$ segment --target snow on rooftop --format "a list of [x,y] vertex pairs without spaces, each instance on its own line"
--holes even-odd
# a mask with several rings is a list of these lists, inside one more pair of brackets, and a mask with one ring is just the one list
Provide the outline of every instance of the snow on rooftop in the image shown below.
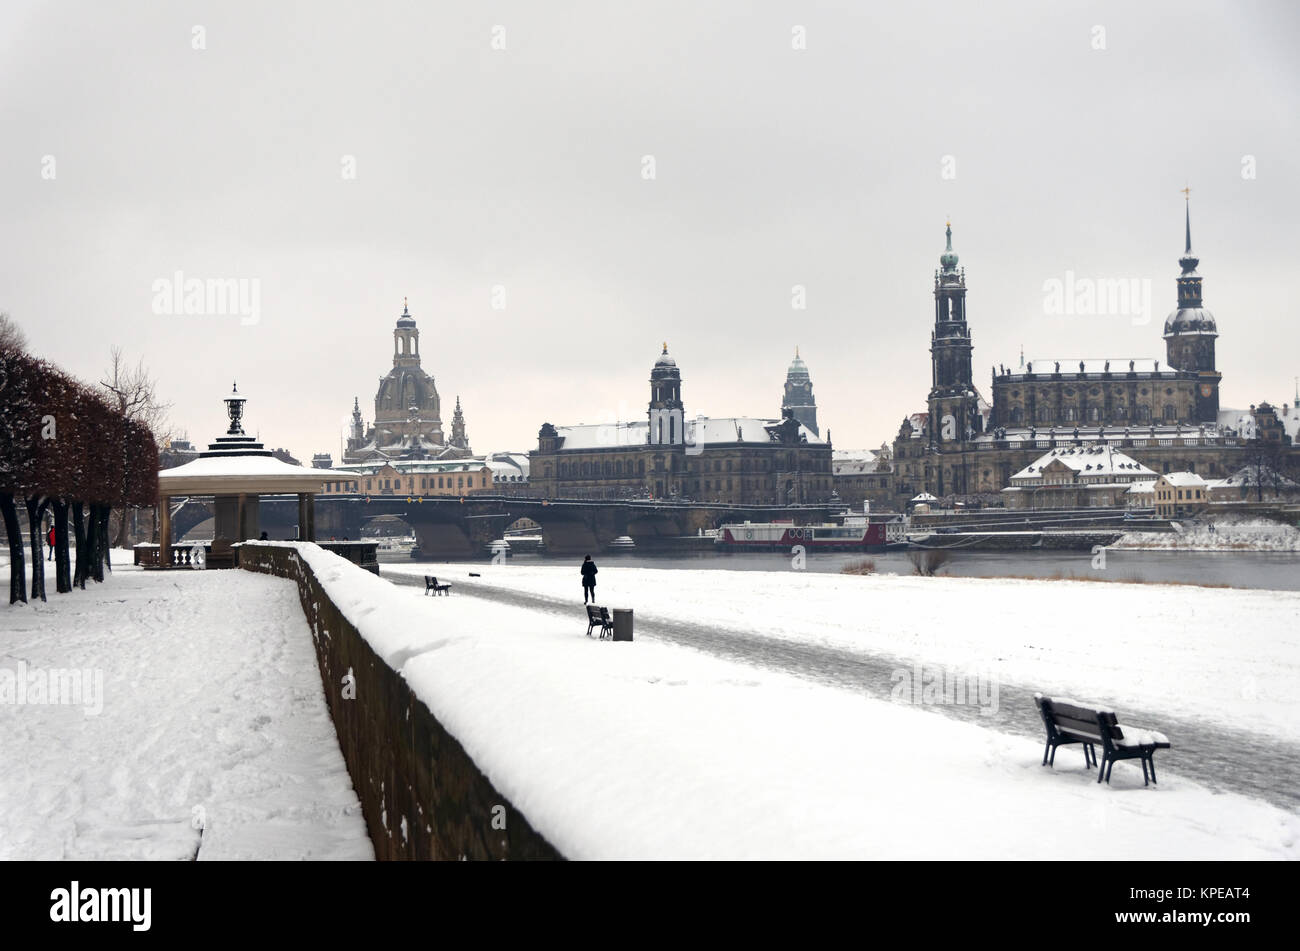
[[[685,440],[687,444],[698,445],[733,443],[770,443],[771,439],[767,428],[779,424],[780,420],[745,417],[686,417],[685,422]],[[642,446],[648,444],[649,420],[556,426],[557,435],[562,438],[561,451]],[[806,426],[800,423],[800,434],[811,444],[823,444],[824,440]]]
[[1206,485],[1206,480],[1198,474],[1190,472],[1171,472],[1160,476],[1171,485],[1177,487],[1202,487]]
[[286,463],[272,456],[256,455],[223,455],[196,459],[180,466],[159,471],[160,481],[192,477],[232,477],[309,478],[324,479],[325,470]]
[[1139,479],[1156,478],[1155,472],[1126,454],[1109,445],[1093,445],[1052,449],[1012,476],[1012,480],[1034,480],[1042,478],[1042,470],[1056,461],[1071,470],[1077,478],[1089,479],[1096,476],[1116,477],[1124,481]]

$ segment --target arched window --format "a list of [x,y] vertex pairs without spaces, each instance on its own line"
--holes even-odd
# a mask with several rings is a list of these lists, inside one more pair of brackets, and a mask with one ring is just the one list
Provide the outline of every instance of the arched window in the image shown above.
[[1172,421],[1176,420],[1176,408],[1173,404],[1164,406],[1164,419],[1167,421]]

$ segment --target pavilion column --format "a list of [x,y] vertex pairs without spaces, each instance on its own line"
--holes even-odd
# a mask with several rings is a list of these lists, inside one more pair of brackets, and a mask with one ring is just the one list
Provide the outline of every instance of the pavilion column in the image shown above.
[[170,497],[165,495],[160,497],[159,516],[159,567],[169,567],[171,563],[171,530]]
[[314,493],[305,493],[305,500],[306,522],[307,530],[305,536],[305,540],[314,542],[316,538],[314,514]]
[[301,492],[297,494],[297,508],[298,516],[297,521],[298,525],[297,538],[298,541],[306,540],[308,536],[308,531],[306,507],[306,493]]
[[247,536],[245,518],[247,493],[240,493],[237,498],[237,513],[235,533],[236,537],[231,541],[236,542],[241,542],[247,540]]

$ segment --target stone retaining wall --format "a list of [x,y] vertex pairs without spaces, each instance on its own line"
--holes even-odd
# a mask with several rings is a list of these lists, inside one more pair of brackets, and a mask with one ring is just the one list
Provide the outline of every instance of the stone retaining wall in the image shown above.
[[[312,633],[327,702],[340,744],[378,859],[556,859],[562,857],[490,783],[456,739],[447,732],[398,672],[381,659],[337,607],[293,546],[247,543],[240,547],[240,568],[295,580]],[[350,669],[355,681],[350,689],[346,678]]]

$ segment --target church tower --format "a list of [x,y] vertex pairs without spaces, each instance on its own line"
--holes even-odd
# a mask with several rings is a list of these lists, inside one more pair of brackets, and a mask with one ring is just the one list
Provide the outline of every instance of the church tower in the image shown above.
[[403,314],[398,318],[394,333],[394,367],[405,366],[420,366],[419,347],[419,332],[414,319],[410,314],[405,298]]
[[929,428],[930,444],[944,450],[958,448],[983,427],[972,379],[972,343],[966,317],[966,288],[963,269],[957,270],[958,256],[953,249],[950,221],[946,230],[947,246],[940,258],[941,268],[934,273],[935,318],[931,344],[932,366],[932,387],[929,397]]
[[796,354],[788,369],[782,405],[782,418],[791,415],[815,434],[819,434],[817,423],[817,411],[809,372],[796,347]]
[[354,396],[354,406],[351,417],[350,439],[358,446],[362,444],[364,440],[364,426],[360,409],[358,397]]
[[451,437],[450,444],[458,448],[468,450],[469,446],[465,430],[465,423],[459,398],[457,395],[451,426]]
[[681,383],[680,372],[674,360],[669,354],[665,342],[660,356],[652,369],[650,380],[651,394],[648,410],[649,425],[648,440],[649,445],[684,445],[684,410],[681,398]]
[[1175,369],[1196,374],[1196,419],[1201,422],[1216,422],[1219,408],[1219,386],[1222,375],[1216,369],[1215,344],[1218,335],[1216,322],[1211,312],[1203,307],[1202,280],[1196,269],[1200,260],[1193,254],[1190,235],[1190,206],[1188,201],[1186,213],[1185,252],[1179,260],[1181,272],[1177,280],[1178,308],[1167,317],[1164,330],[1168,365]]

